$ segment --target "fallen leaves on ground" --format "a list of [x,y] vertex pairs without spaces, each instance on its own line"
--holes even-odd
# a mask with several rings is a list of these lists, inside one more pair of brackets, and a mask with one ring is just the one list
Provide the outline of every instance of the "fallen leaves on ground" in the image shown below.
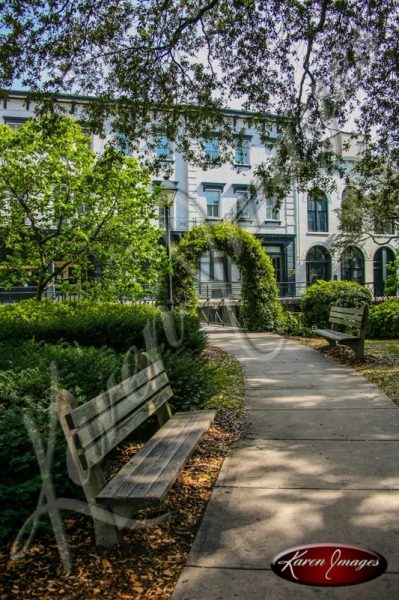
[[[37,536],[24,558],[14,561],[9,561],[9,548],[3,548],[0,554],[0,600],[24,599],[47,600],[63,599],[80,600],[167,600],[172,593],[186,560],[225,455],[230,446],[245,434],[242,413],[235,408],[220,408],[218,412],[214,424],[204,436],[170,491],[163,510],[170,511],[170,517],[166,523],[150,529],[123,532],[122,543],[108,550],[97,548],[94,543],[93,525],[90,518],[73,514],[64,514],[64,520],[72,561],[72,570],[68,573],[63,568],[54,538],[49,534]],[[235,395],[232,406],[242,406],[244,393],[243,376],[237,361],[217,348],[208,346],[206,359],[221,361],[228,367],[225,389]],[[142,445],[136,444],[118,451],[121,462],[127,461]],[[110,465],[111,472],[116,465]]]

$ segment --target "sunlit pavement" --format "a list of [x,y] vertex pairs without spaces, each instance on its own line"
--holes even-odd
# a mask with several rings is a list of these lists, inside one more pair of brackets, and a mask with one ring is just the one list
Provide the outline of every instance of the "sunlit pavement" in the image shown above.
[[[199,531],[172,600],[229,600],[236,598],[252,600],[331,599],[372,599],[393,600],[399,598],[399,408],[377,388],[355,372],[310,348],[273,334],[246,334],[237,329],[207,326],[209,341],[236,356],[244,367],[246,375],[246,418],[250,425],[250,435],[233,449],[225,460]],[[378,578],[360,585],[329,588],[299,585],[282,579],[271,570],[270,564],[276,554],[291,547],[304,544],[333,542],[356,545],[380,552],[388,561],[388,571]]]

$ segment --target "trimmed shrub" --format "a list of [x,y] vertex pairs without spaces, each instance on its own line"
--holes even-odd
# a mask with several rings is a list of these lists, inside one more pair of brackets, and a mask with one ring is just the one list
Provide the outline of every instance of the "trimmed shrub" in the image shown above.
[[334,305],[349,307],[361,307],[366,303],[370,304],[373,299],[369,290],[363,286],[354,282],[340,281],[317,281],[308,288],[301,300],[301,306],[304,325],[310,327],[314,326],[323,327],[328,327],[330,307]]
[[[57,388],[68,388],[73,393],[78,404],[107,388],[107,380],[115,374],[120,378],[123,355],[118,356],[112,349],[98,349],[64,345],[56,346],[28,342],[25,344],[13,345],[2,343],[0,347],[2,366],[8,361],[8,369],[0,371],[0,460],[2,467],[2,477],[0,485],[0,540],[5,540],[16,535],[19,529],[35,508],[42,482],[36,457],[22,416],[28,412],[38,429],[44,448],[46,448],[49,429],[51,400],[51,374],[49,366],[51,361],[56,361],[58,375]],[[65,442],[57,425],[57,432],[54,456],[51,472],[58,496],[76,496],[77,490],[66,473],[65,452]]]
[[[66,388],[74,395],[76,406],[106,390],[110,386],[122,380],[122,369],[126,362],[126,355],[107,348],[82,347],[76,344],[70,345],[65,342],[55,345],[30,340],[21,344],[0,342],[0,463],[2,467],[2,478],[0,484],[0,541],[4,542],[16,535],[19,529],[35,508],[42,483],[36,457],[23,418],[24,413],[28,412],[34,420],[45,448],[49,432],[51,397],[51,379],[50,362],[55,361],[57,370],[57,389]],[[164,351],[164,361],[174,394],[171,404],[177,410],[202,407],[215,392],[216,383],[200,357],[181,350],[173,352],[169,349]],[[81,492],[70,480],[66,472],[65,441],[58,425],[51,475],[58,496],[75,497]],[[128,375],[134,372],[136,366],[134,353],[131,355]]]
[[282,334],[298,336],[311,336],[312,332],[310,328],[305,325],[303,321],[303,313],[293,313],[287,310],[284,310],[281,318],[280,323],[277,329],[277,333]]
[[61,340],[97,347],[107,346],[119,352],[126,352],[132,345],[140,349],[146,348],[145,337],[146,326],[151,331],[158,345],[173,349],[179,347],[198,354],[203,350],[206,344],[206,336],[200,328],[199,319],[195,316],[176,313],[164,313],[160,309],[141,304],[122,304],[110,302],[95,303],[88,301],[56,302],[49,300],[38,302],[34,300],[28,300],[15,304],[0,306],[0,340],[34,339],[49,342],[57,342]]
[[372,306],[370,310],[367,331],[367,337],[385,339],[399,338],[399,298],[395,298],[386,301],[380,304]]

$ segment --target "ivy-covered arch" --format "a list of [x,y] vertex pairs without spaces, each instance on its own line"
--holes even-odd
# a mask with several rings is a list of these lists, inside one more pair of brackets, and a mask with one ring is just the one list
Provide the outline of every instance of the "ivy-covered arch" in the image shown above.
[[184,235],[176,246],[172,254],[173,284],[174,301],[177,307],[186,311],[191,311],[197,308],[198,300],[195,284],[200,258],[203,253],[212,248],[222,251],[236,264],[241,274],[241,306],[240,310],[244,325],[248,329],[254,331],[269,331],[276,328],[280,320],[282,311],[279,303],[277,285],[273,265],[258,239],[252,234],[231,223],[221,223],[210,225],[201,225],[193,228]]

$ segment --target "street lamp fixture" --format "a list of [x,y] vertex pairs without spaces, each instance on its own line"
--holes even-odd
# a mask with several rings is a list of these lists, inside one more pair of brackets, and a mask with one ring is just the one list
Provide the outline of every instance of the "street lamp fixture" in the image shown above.
[[[177,191],[178,190],[177,183],[171,181],[166,176],[160,185],[161,191],[161,202],[164,208],[165,224],[165,231],[167,254],[169,261],[171,260],[171,247],[170,224],[170,210],[176,197]],[[174,307],[172,273],[169,271],[168,278],[168,297],[166,304],[168,310],[172,311]]]

